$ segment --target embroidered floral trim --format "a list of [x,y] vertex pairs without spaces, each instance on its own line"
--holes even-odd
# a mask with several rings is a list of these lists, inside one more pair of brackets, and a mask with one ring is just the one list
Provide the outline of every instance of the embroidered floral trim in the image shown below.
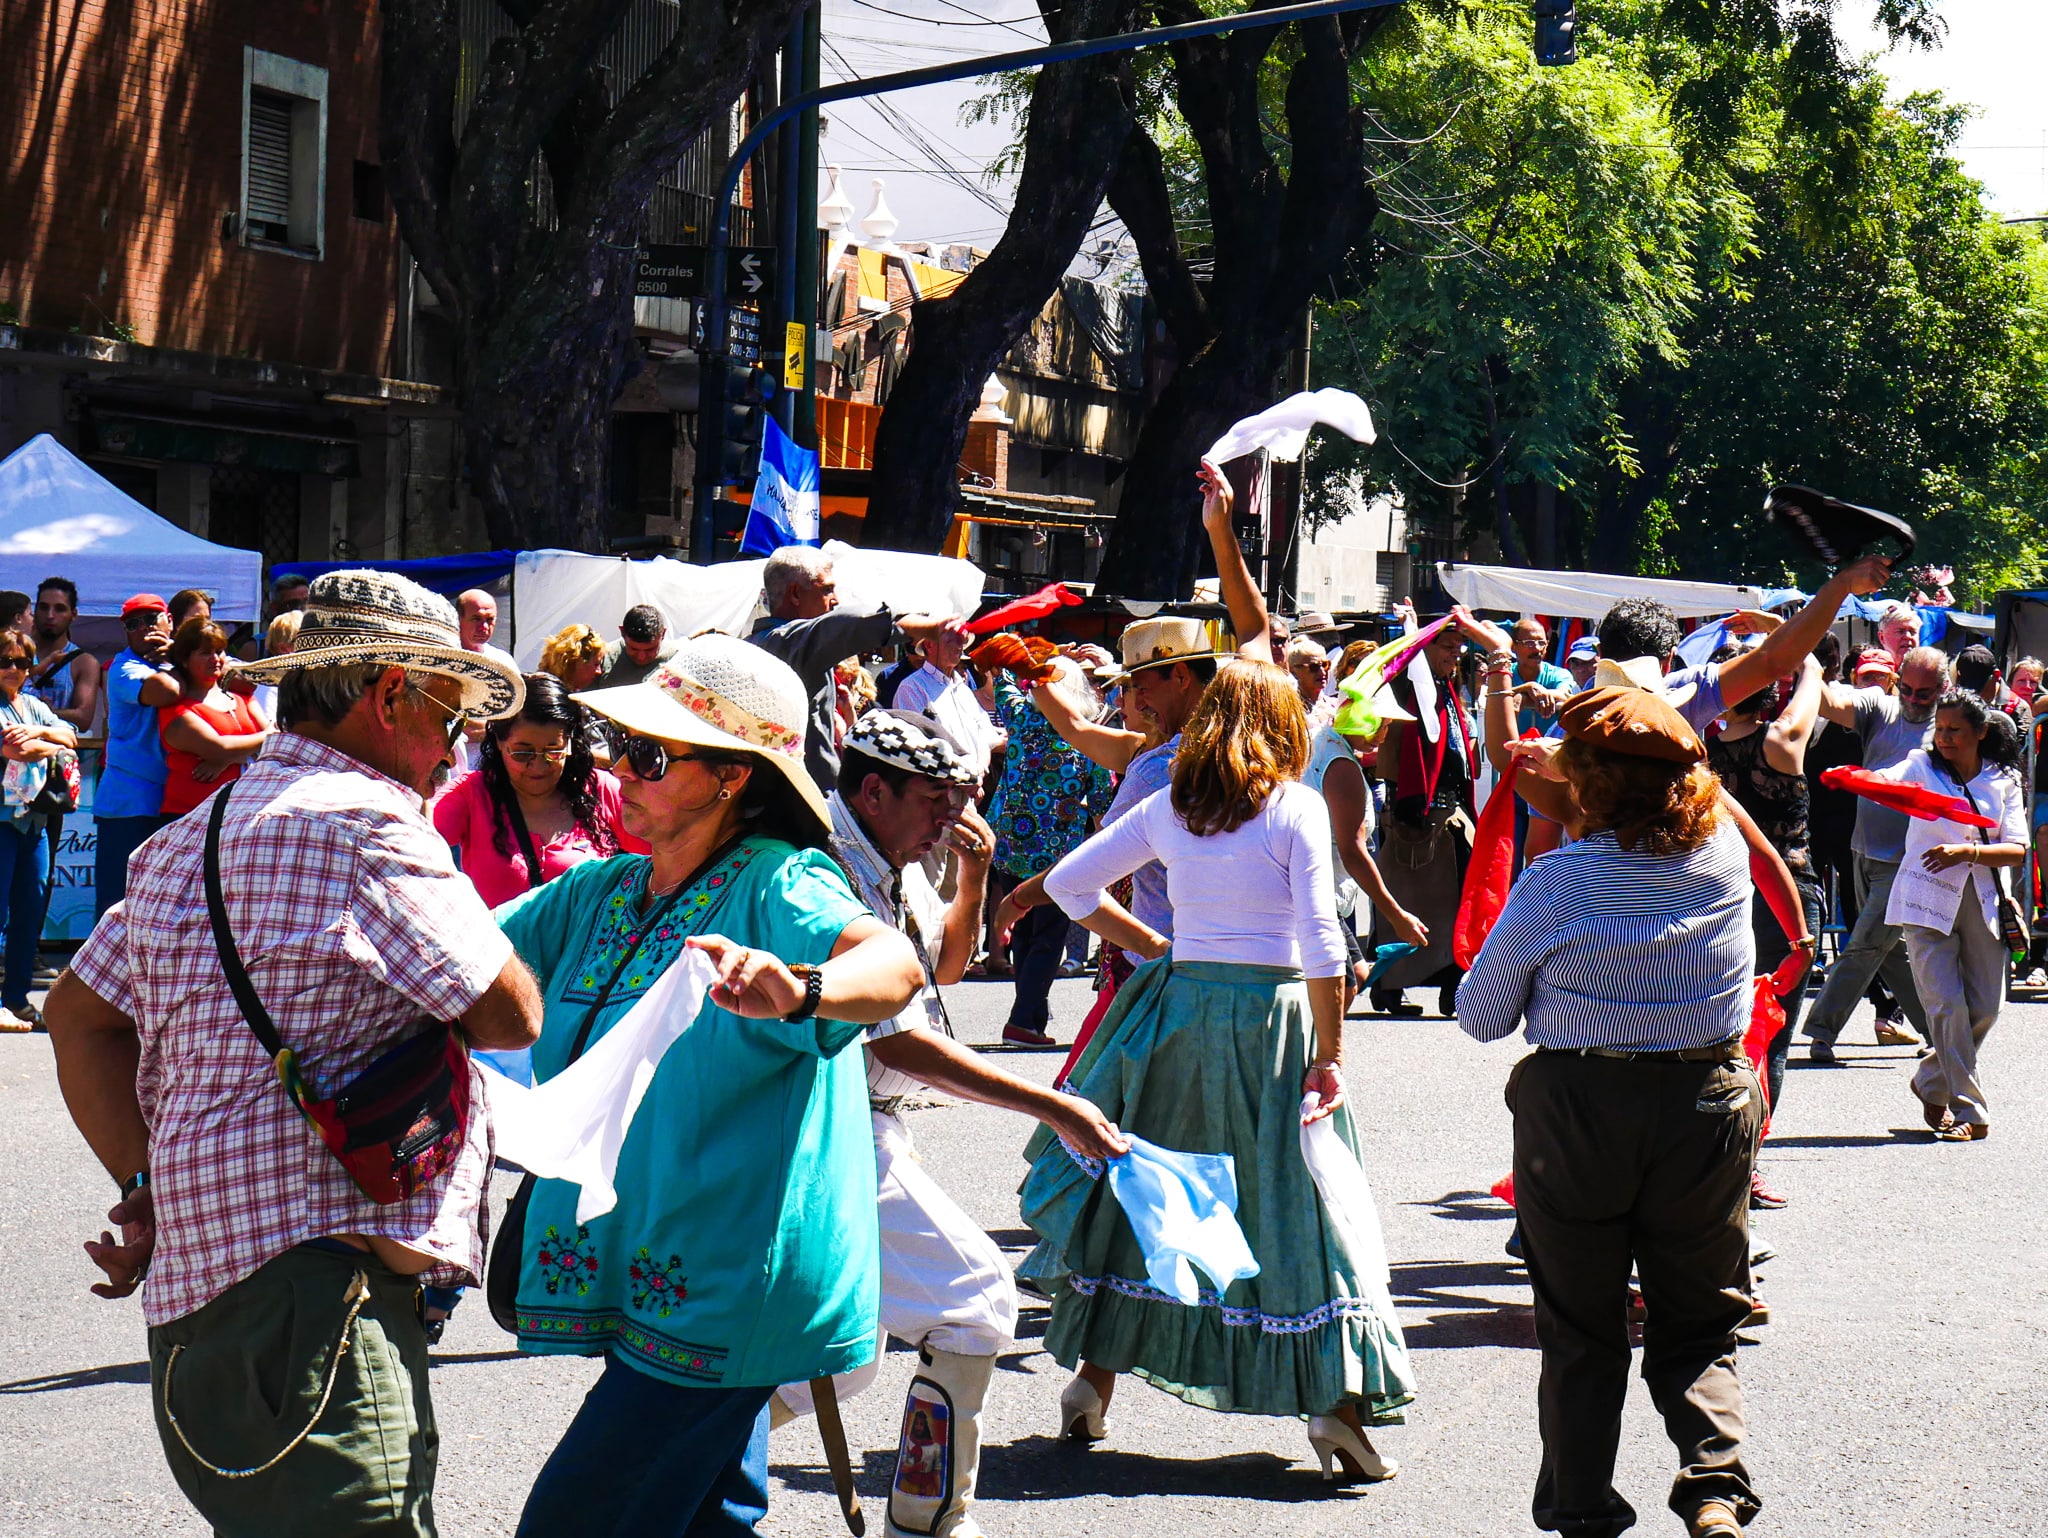
[[577,1296],[588,1296],[599,1271],[599,1261],[587,1227],[579,1224],[573,1237],[564,1239],[553,1224],[546,1229],[536,1255],[547,1293],[555,1296],[572,1289]]
[[559,1341],[589,1354],[602,1351],[615,1342],[655,1364],[668,1375],[715,1384],[722,1382],[727,1350],[669,1338],[613,1313],[594,1315],[556,1314],[519,1310],[515,1321],[521,1337],[532,1336],[544,1342]]
[[637,1309],[652,1309],[665,1319],[688,1297],[687,1280],[680,1275],[681,1259],[673,1254],[666,1263],[654,1261],[649,1249],[643,1245],[628,1266],[633,1306]]
[[[593,1001],[614,968],[639,937],[640,905],[652,864],[644,859],[633,862],[599,912],[573,979],[562,997],[567,1004]],[[720,868],[701,880],[692,899],[679,902],[633,956],[630,970],[613,992],[614,1004],[637,998],[658,978],[679,952],[685,939],[700,927],[717,894],[747,867],[757,850],[752,843],[742,843]]]
[[[1303,1335],[1336,1322],[1376,1318],[1376,1311],[1368,1299],[1336,1298],[1304,1314],[1293,1316],[1271,1316],[1259,1310],[1223,1305],[1218,1294],[1208,1288],[1199,1289],[1199,1307],[1219,1309],[1224,1326],[1238,1328],[1256,1328],[1266,1335]],[[1101,1289],[1139,1301],[1167,1303],[1181,1309],[1179,1301],[1161,1290],[1144,1283],[1116,1276],[1088,1277],[1069,1275],[1066,1281],[1078,1295],[1092,1297]]]

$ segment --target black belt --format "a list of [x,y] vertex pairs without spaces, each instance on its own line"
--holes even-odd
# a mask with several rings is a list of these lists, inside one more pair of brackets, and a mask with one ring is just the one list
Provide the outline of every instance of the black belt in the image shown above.
[[1542,1052],[1608,1060],[1660,1062],[1682,1062],[1705,1063],[1745,1060],[1739,1037],[1732,1037],[1722,1042],[1692,1048],[1655,1050],[1617,1048],[1598,1046],[1570,1048],[1544,1046],[1537,1049]]

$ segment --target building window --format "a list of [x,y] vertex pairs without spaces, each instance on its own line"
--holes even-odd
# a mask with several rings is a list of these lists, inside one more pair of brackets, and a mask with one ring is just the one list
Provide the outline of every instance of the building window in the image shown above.
[[325,69],[253,48],[245,48],[241,241],[245,245],[317,259],[323,254],[328,75]]
[[352,213],[355,218],[380,224],[385,222],[387,215],[385,184],[383,167],[378,164],[358,160],[353,163],[352,184]]

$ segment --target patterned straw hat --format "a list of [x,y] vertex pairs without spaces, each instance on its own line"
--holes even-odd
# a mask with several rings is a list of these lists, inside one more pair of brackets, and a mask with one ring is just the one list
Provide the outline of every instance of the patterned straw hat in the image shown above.
[[236,676],[260,683],[276,683],[287,673],[299,668],[380,664],[457,679],[463,687],[462,709],[474,719],[493,720],[515,715],[524,705],[524,683],[515,666],[494,657],[462,649],[456,611],[447,599],[397,574],[366,569],[326,572],[311,583],[296,643],[290,652],[235,666]]
[[1119,683],[1137,672],[1178,662],[1218,657],[1203,621],[1194,618],[1167,616],[1139,621],[1125,628],[1120,639],[1122,670],[1104,682]]
[[572,698],[632,733],[671,742],[745,753],[786,780],[816,819],[815,835],[821,844],[830,832],[830,817],[823,797],[804,765],[804,747],[810,704],[798,674],[787,663],[736,637],[710,631],[686,641],[641,684],[581,692]]

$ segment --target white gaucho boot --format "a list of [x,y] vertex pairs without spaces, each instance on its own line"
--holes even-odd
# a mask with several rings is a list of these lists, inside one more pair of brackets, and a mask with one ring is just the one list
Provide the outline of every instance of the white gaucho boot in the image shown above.
[[897,1464],[888,1499],[885,1538],[982,1538],[982,1532],[971,1516],[978,1476],[983,1402],[995,1367],[996,1357],[954,1355],[926,1346],[920,1348],[920,1367],[909,1388],[905,1406]]

